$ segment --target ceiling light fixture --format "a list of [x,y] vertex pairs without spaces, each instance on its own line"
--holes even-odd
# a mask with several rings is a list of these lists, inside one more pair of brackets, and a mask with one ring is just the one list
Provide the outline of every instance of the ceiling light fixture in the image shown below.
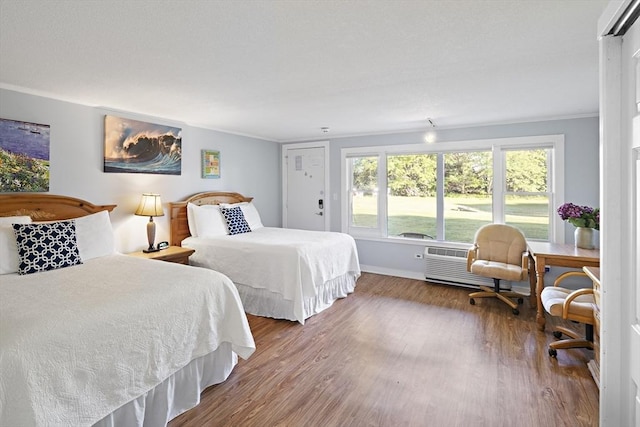
[[424,139],[426,143],[431,144],[437,141],[437,137],[435,129],[436,125],[432,118],[427,118],[428,125],[432,128],[428,130],[425,134],[425,135]]
[[434,131],[428,131],[425,135],[424,140],[426,143],[431,144],[436,142],[437,138],[436,132]]

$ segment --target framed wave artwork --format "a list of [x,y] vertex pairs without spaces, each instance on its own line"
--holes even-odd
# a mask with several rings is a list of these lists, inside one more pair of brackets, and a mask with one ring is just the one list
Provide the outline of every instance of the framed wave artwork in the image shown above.
[[175,175],[181,175],[181,159],[182,155],[181,144],[181,128],[149,123],[135,120],[106,115],[104,126],[105,135],[104,142],[104,172],[117,173],[137,173]]

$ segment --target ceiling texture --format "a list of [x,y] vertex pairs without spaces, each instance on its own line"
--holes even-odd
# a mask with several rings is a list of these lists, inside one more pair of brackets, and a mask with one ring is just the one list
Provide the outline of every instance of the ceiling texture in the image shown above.
[[598,109],[598,63],[597,20],[606,5],[607,0],[426,0],[310,1],[110,0],[0,0],[0,87],[82,104],[155,117],[195,126],[281,142],[316,140],[344,136],[427,130],[430,118],[438,128],[460,127],[597,115]]

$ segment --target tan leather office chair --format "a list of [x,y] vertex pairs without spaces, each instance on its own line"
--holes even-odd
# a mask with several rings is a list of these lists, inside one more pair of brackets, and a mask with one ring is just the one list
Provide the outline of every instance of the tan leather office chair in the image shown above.
[[[494,297],[511,307],[515,315],[519,315],[518,304],[522,304],[524,295],[514,292],[500,290],[500,280],[521,281],[527,277],[528,269],[527,245],[524,235],[518,228],[503,224],[488,224],[477,230],[474,239],[474,244],[467,254],[467,271],[477,275],[492,278],[494,282],[494,289],[484,286],[480,286],[481,291],[469,294],[470,304],[474,305],[476,298]],[[517,297],[517,303],[511,300]]]
[[561,326],[556,327],[553,334],[556,338],[560,339],[564,333],[571,338],[554,342],[549,345],[549,355],[553,357],[557,357],[557,349],[580,348],[586,348],[593,349],[593,327],[595,320],[594,315],[595,299],[592,287],[575,290],[568,289],[558,286],[562,281],[568,277],[577,276],[586,276],[585,272],[571,271],[561,274],[555,281],[553,287],[549,286],[544,288],[541,294],[542,303],[546,311],[553,316],[560,317],[564,319],[585,324],[585,336],[583,337],[576,333],[572,330]]

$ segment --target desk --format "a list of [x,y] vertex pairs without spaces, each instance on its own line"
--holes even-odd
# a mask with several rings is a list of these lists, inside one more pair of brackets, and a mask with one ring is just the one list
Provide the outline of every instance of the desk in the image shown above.
[[592,267],[583,267],[583,270],[593,282],[594,297],[595,301],[594,314],[594,333],[593,335],[594,359],[590,360],[587,365],[596,383],[599,388],[600,382],[600,371],[599,364],[600,346],[599,342],[600,336],[600,294],[601,290],[600,273],[600,268]]
[[[532,303],[537,309],[536,321],[541,332],[545,327],[545,317],[541,299],[541,293],[544,285],[545,266],[555,266],[580,269],[586,266],[591,267],[599,267],[600,263],[600,256],[598,248],[590,250],[577,248],[571,244],[558,244],[546,242],[527,242],[529,257],[529,276],[532,295],[531,299]],[[533,303],[533,295],[535,295],[535,303]]]

